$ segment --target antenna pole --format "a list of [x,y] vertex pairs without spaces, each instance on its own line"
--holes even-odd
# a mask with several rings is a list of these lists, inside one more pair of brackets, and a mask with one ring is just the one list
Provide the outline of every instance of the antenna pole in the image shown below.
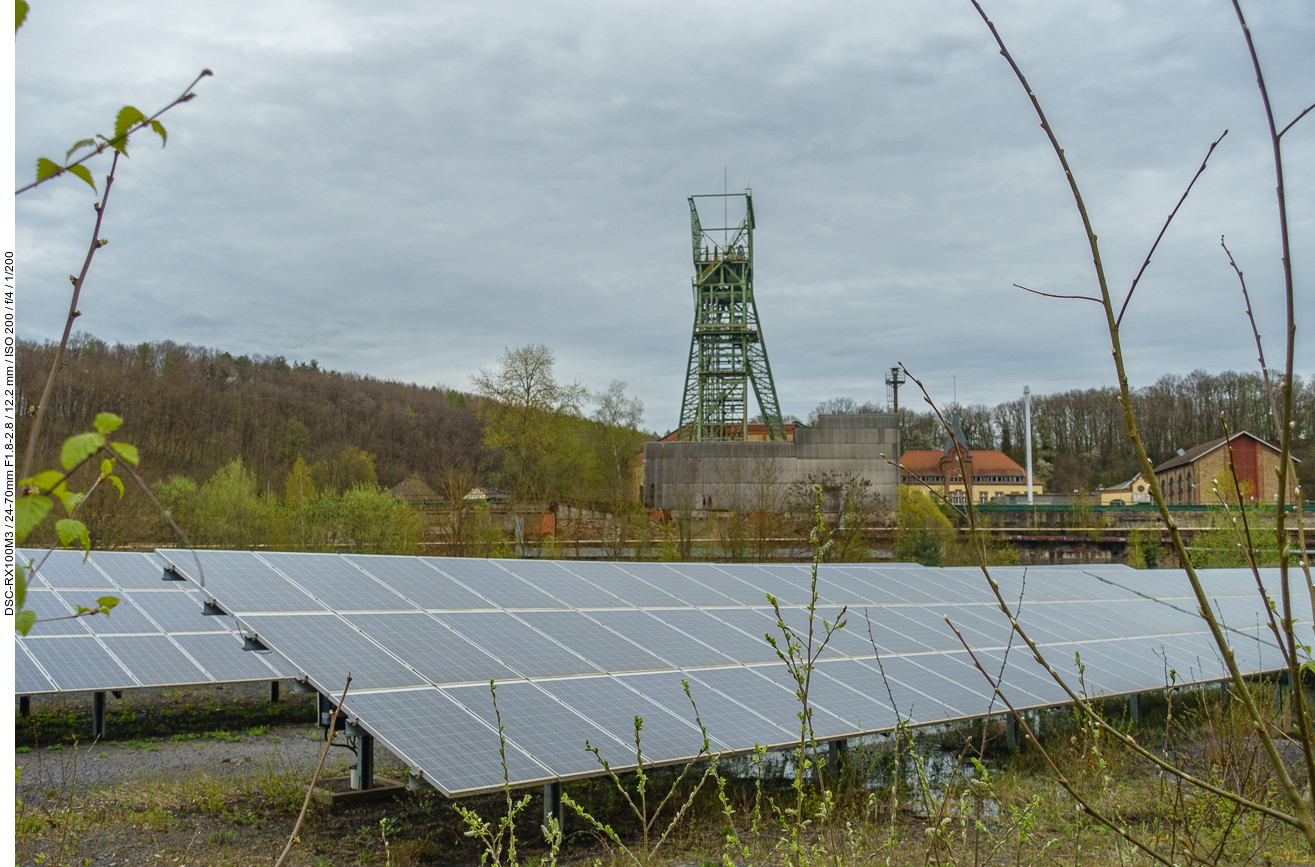
[[1029,506],[1034,505],[1033,478],[1032,433],[1030,403],[1030,386],[1024,385],[1024,394],[1025,425],[1026,447],[1026,481],[1027,501]]

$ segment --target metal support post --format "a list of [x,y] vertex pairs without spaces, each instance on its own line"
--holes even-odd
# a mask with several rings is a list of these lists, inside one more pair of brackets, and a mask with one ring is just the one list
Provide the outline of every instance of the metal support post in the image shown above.
[[1220,698],[1222,705],[1227,710],[1231,705],[1230,681],[1226,679],[1219,682]]
[[1130,695],[1128,699],[1129,715],[1132,722],[1136,724],[1141,724],[1140,693],[1135,693]]
[[547,831],[550,827],[550,820],[556,820],[558,832],[564,835],[564,820],[565,816],[562,795],[562,784],[559,780],[544,784],[544,802],[543,827]]
[[1008,713],[1005,719],[1006,743],[1009,750],[1013,752],[1018,751],[1020,743],[1018,722],[1013,713]]
[[833,782],[839,781],[846,759],[848,751],[848,743],[846,738],[829,742],[829,754],[828,758],[829,774]]
[[270,681],[269,692],[269,701],[272,703],[277,703],[280,699],[280,681],[274,680]]
[[349,723],[346,730],[349,737],[355,737],[357,742],[357,755],[356,762],[351,771],[351,786],[353,790],[363,791],[374,787],[374,739],[367,731]]
[[20,716],[25,718],[30,716],[30,696],[19,696],[19,710]]
[[323,693],[317,693],[317,704],[318,710],[317,717],[319,726],[327,732],[333,712],[333,705]]
[[106,736],[106,723],[105,719],[106,703],[106,693],[103,691],[93,692],[92,723],[92,737],[102,737]]

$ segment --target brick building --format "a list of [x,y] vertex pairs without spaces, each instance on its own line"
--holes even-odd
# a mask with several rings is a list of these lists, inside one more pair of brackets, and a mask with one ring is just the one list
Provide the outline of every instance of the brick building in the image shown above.
[[[948,438],[942,450],[910,450],[901,455],[901,482],[906,485],[935,487],[955,505],[964,505],[971,498],[981,505],[1014,494],[1027,494],[1026,470],[1000,450],[970,450],[966,447],[957,412],[952,416],[953,438]],[[1039,479],[1033,476],[1033,494],[1043,494],[1043,487]],[[965,486],[964,475],[970,479]]]
[[[1243,430],[1181,452],[1153,469],[1156,479],[1169,505],[1212,505],[1218,503],[1218,498],[1212,491],[1215,481],[1226,498],[1233,500],[1233,483],[1228,468],[1229,450],[1226,446],[1231,444],[1238,480],[1248,503],[1275,503],[1278,493],[1276,472],[1280,458],[1279,448]],[[1290,467],[1288,474],[1285,502],[1293,503],[1295,495],[1295,467]]]

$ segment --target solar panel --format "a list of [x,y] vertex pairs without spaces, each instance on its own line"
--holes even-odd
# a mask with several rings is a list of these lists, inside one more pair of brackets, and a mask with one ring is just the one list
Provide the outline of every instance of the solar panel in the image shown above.
[[[513,784],[598,774],[602,770],[583,746],[587,737],[617,769],[633,764],[633,716],[645,718],[645,755],[657,762],[693,756],[702,740],[679,682],[687,678],[714,747],[737,751],[789,744],[797,732],[799,707],[793,682],[762,635],[779,631],[765,594],[781,599],[781,615],[798,633],[807,630],[808,566],[792,565],[547,562],[272,554],[263,556],[300,586],[272,584],[272,594],[241,574],[260,558],[216,560],[224,569],[205,589],[269,646],[293,658],[321,692],[335,693],[350,669],[355,679],[347,710],[448,794],[493,790],[501,785],[501,765],[487,760],[497,736],[486,680],[495,678],[509,745],[509,776]],[[1002,685],[1018,708],[1063,702],[1067,697],[1012,631],[978,570],[830,563],[820,569],[818,617],[836,620],[842,600],[852,600],[846,628],[835,635],[820,658],[810,691],[815,731],[821,740],[890,729],[899,715],[919,725],[1005,711],[945,620],[947,614],[994,678],[1003,666]],[[1218,678],[1218,661],[1189,600],[1157,575],[1144,586],[1179,594],[1160,598],[1123,587],[1141,576],[1133,570],[1005,567],[992,570],[1008,599],[1027,583],[1020,618],[1049,661],[1073,683],[1075,653],[1085,662],[1088,694],[1115,694],[1161,687],[1166,664],[1186,679]],[[1253,672],[1277,665],[1278,650],[1256,622],[1261,612],[1240,573],[1210,577],[1218,610],[1229,619],[1239,660]],[[206,638],[237,641],[226,631]]]
[[332,610],[403,610],[415,607],[398,594],[344,558],[301,553],[269,553],[259,555],[260,559],[272,566],[303,590]]
[[516,677],[514,673],[496,659],[433,617],[422,613],[403,613],[399,614],[361,614],[347,615],[348,621],[400,659],[404,659],[432,683],[486,682],[490,680]]
[[[507,738],[551,771],[554,777],[566,778],[600,773],[602,769],[593,754],[586,751],[586,743],[599,749],[602,757],[617,768],[634,765],[633,736],[622,742],[627,733],[610,734],[528,681],[509,681],[498,684],[497,702]],[[491,727],[497,724],[488,686],[448,687],[444,691]]]
[[497,560],[470,560],[451,558],[426,558],[425,562],[452,578],[463,586],[487,600],[494,607],[509,609],[530,608],[569,608],[566,604],[536,589],[501,566]]
[[492,607],[488,601],[457,583],[421,559],[380,555],[344,555],[346,560],[374,576],[415,606],[424,609],[453,610],[482,609]]
[[[250,611],[288,611],[325,610],[325,606],[317,602],[299,589],[251,552],[221,551],[200,551],[195,553],[204,571],[205,590],[212,594],[222,594],[237,601],[258,600],[261,608],[246,608],[231,612]],[[161,554],[169,560],[177,571],[200,585],[201,573],[195,568],[192,551],[162,550]]]
[[602,673],[602,669],[566,649],[507,612],[464,612],[433,615],[479,646],[489,648],[503,663],[523,677]]
[[15,658],[15,694],[30,694],[52,691],[56,688],[47,676],[43,673],[25,649],[22,639],[16,639]]
[[[704,738],[698,729],[631,689],[615,678],[604,676],[539,681],[537,685],[599,726],[620,738],[633,742],[635,717],[641,717],[640,744],[646,761],[665,762],[691,758],[699,753]],[[628,764],[634,764],[632,748]]]
[[[377,736],[388,749],[406,761],[446,795],[496,789],[502,785],[503,772],[496,729],[465,710],[438,689],[425,688],[367,693],[348,693],[344,709],[369,721]],[[521,783],[553,779],[556,774],[530,757],[513,743],[505,746],[506,771],[511,780]]]
[[[28,559],[44,563],[29,594],[29,605],[40,616],[25,646],[32,660],[55,679],[20,677],[18,691],[23,694],[65,691],[109,691],[138,686],[206,684],[217,681],[274,679],[295,673],[284,660],[244,653],[234,632],[237,624],[228,616],[202,616],[201,595],[187,584],[162,581],[164,561],[150,554],[93,551],[89,557],[78,551],[22,551]],[[108,615],[101,614],[68,619],[77,604],[90,607],[103,594],[120,600]],[[44,639],[61,635],[77,641],[48,643]],[[77,651],[90,654],[85,665],[78,666]]]
[[[746,705],[737,702],[694,679],[687,672],[623,675],[617,678],[668,710],[681,712],[687,721],[692,721],[695,707],[704,726],[714,740],[714,746],[733,750],[742,749],[747,745],[771,746],[787,743],[796,735],[790,731],[775,725]],[[691,705],[681,683],[682,678],[690,683],[690,692],[695,704]]]
[[622,635],[611,631],[596,621],[577,611],[530,611],[519,613],[520,619],[587,660],[602,671],[617,672],[670,669],[670,664],[645,650]]
[[88,636],[29,638],[24,643],[60,691],[78,691],[132,688],[140,685],[110,654],[95,637]]

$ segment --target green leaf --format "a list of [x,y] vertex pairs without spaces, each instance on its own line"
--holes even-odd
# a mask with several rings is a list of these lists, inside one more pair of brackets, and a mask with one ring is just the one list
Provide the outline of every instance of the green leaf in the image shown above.
[[65,441],[61,451],[61,462],[65,469],[71,469],[92,455],[106,444],[103,434],[97,433],[85,433],[71,437]]
[[25,610],[17,613],[14,620],[15,628],[21,635],[26,636],[34,624],[36,619],[36,612],[29,610]]
[[107,458],[102,460],[100,468],[100,474],[103,478],[108,476],[113,472],[114,466],[114,460]]
[[99,413],[95,419],[94,425],[97,431],[103,434],[109,433],[118,429],[122,426],[123,420],[122,418],[111,413]]
[[117,489],[120,499],[124,496],[125,490],[122,481],[116,475],[106,475],[105,478]]
[[76,507],[87,496],[83,493],[73,492],[65,492],[60,498],[63,505],[67,513],[71,515]]
[[57,174],[62,170],[61,166],[53,161],[46,158],[39,158],[37,162],[37,167],[36,180],[40,181]]
[[66,161],[77,151],[85,147],[96,147],[96,141],[93,139],[84,139],[75,143],[66,153]]
[[106,596],[98,598],[97,603],[100,608],[105,609],[105,613],[108,615],[110,609],[113,609],[119,602],[118,597]]
[[37,526],[42,521],[54,505],[49,498],[39,495],[21,497],[15,504],[15,517],[17,542],[22,543],[29,532]]
[[167,132],[162,124],[157,120],[151,120],[150,125],[152,130],[162,138],[162,149],[167,143]]
[[62,519],[56,522],[56,530],[61,544],[66,548],[71,548],[76,541],[83,550],[89,550],[90,541],[88,528],[80,521],[72,519]]
[[67,166],[67,171],[83,180],[95,190],[97,189],[92,175],[90,171],[86,166],[80,165]]
[[[16,32],[24,23],[29,11],[29,4],[24,0],[16,0]],[[23,633],[26,634],[26,629]]]
[[43,491],[53,492],[62,484],[63,474],[56,471],[44,471],[29,479],[22,480],[19,484],[24,484],[36,487]]
[[110,448],[126,461],[135,466],[139,464],[139,455],[138,450],[135,446],[124,443],[115,442],[110,444]]
[[15,604],[17,608],[21,610],[25,605],[27,586],[28,566],[19,564],[16,568],[15,579]]
[[123,137],[132,127],[145,121],[145,117],[139,110],[132,106],[124,106],[117,115],[115,127],[115,139]]

